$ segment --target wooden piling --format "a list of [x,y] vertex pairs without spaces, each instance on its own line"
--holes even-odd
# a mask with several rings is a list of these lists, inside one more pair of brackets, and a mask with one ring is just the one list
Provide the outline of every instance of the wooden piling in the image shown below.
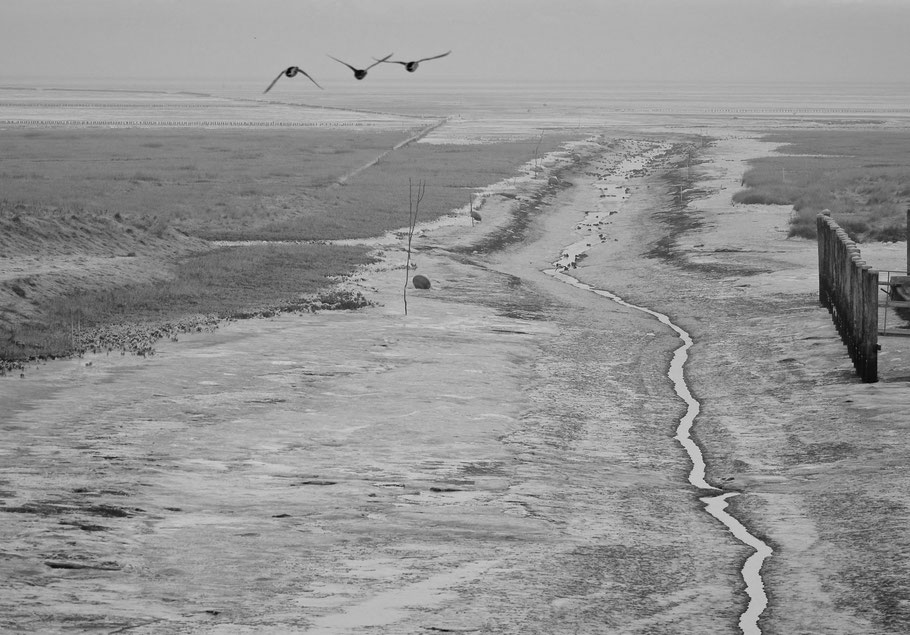
[[[819,214],[817,218],[819,282],[819,303],[829,310],[836,328],[847,349],[857,373],[864,382],[877,382],[878,322],[878,272],[870,267],[863,261],[859,248],[835,221],[825,214]],[[910,210],[908,210],[908,227],[910,227]]]
[[879,275],[878,271],[867,266],[863,269],[865,290],[864,297],[864,305],[873,307],[864,312],[864,329],[865,336],[863,340],[864,349],[863,354],[865,361],[862,378],[864,382],[870,383],[878,381],[877,359],[879,347],[877,339],[878,335],[878,309]]

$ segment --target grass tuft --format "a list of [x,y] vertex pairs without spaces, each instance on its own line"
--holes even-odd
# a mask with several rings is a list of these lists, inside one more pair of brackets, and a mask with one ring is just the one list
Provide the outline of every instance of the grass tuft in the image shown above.
[[910,201],[910,133],[902,131],[864,131],[787,132],[767,136],[766,140],[781,142],[780,154],[751,161],[751,167],[744,175],[743,184],[746,189],[734,194],[733,201],[739,203],[792,205],[795,213],[791,216],[789,237],[815,238],[815,216],[823,210],[829,210],[834,218],[857,242],[905,240],[906,210]]

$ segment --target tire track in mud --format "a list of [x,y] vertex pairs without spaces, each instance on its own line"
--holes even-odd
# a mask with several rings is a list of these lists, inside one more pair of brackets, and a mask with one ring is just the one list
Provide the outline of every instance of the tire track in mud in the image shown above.
[[[546,274],[574,287],[596,294],[620,305],[648,314],[675,332],[683,344],[675,350],[667,374],[674,386],[675,392],[687,405],[686,414],[680,419],[675,438],[687,452],[692,464],[688,479],[692,486],[702,491],[720,491],[722,489],[711,485],[705,480],[706,466],[700,447],[690,436],[695,420],[700,411],[700,404],[693,396],[685,379],[685,364],[688,359],[688,350],[695,344],[689,333],[671,321],[668,316],[648,308],[630,303],[609,291],[595,288],[569,275],[565,272],[576,267],[576,262],[594,243],[588,238],[566,247],[552,269],[544,270]],[[755,550],[746,560],[741,571],[749,600],[746,610],[740,615],[739,626],[744,635],[761,635],[761,630],[757,622],[769,604],[761,573],[762,564],[772,553],[771,547],[754,535],[737,519],[726,511],[729,499],[741,493],[726,490],[723,494],[700,497],[706,512],[719,521],[741,542]],[[669,144],[658,144],[647,150],[639,149],[640,154],[623,160],[614,170],[611,178],[602,177],[593,185],[600,190],[602,198],[607,193],[622,200],[628,196],[623,184],[633,171],[640,169],[669,150]],[[604,213],[589,212],[580,226],[600,226]]]

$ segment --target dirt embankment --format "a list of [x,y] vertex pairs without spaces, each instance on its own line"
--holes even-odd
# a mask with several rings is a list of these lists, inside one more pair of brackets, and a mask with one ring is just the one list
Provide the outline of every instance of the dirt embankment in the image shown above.
[[173,262],[182,255],[207,249],[206,242],[158,224],[153,220],[145,225],[131,224],[115,214],[81,212],[77,215],[55,208],[36,208],[32,205],[0,204],[0,307],[0,332],[9,330],[13,327],[40,318],[43,305],[53,298],[164,278],[169,276]]

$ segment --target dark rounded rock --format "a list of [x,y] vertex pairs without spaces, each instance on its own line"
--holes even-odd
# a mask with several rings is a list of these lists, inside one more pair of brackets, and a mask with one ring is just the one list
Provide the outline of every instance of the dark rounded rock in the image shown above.
[[418,289],[429,289],[431,286],[430,280],[424,275],[418,274],[413,277],[412,282],[414,287]]

